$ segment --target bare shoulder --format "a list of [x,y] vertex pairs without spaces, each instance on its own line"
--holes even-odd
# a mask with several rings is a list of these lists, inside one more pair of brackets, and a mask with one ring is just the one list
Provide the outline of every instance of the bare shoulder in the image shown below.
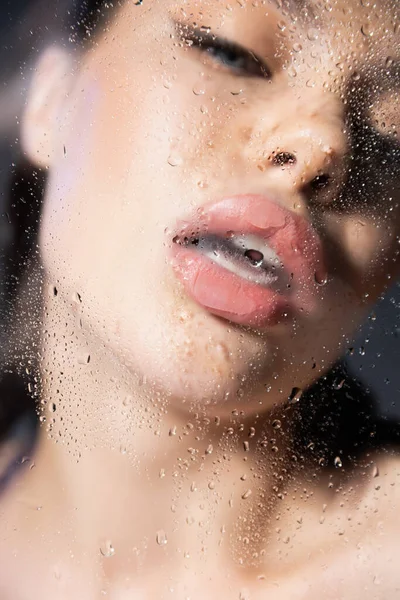
[[[350,599],[363,597],[367,600],[394,600],[400,597],[400,572],[398,568],[398,553],[400,549],[400,456],[379,454],[374,456],[364,481],[355,481],[355,493],[346,510],[341,516],[340,533],[340,542],[332,547],[325,560],[316,571],[315,584],[311,587],[313,592],[323,593],[326,599],[346,598]],[[338,517],[340,509],[336,512]]]
[[367,512],[373,511],[377,518],[384,519],[389,523],[392,517],[394,520],[393,527],[400,530],[400,521],[399,517],[400,505],[400,455],[388,454],[380,454],[373,457],[371,463],[369,476],[367,479],[363,493],[360,499],[360,508],[364,507]]
[[321,491],[321,486],[314,495],[314,510],[304,511],[300,519],[296,515],[297,527],[292,524],[290,534],[302,556],[307,556],[307,562],[299,563],[296,588],[302,581],[305,587],[304,595],[300,594],[298,598],[310,600],[323,597],[328,600],[363,598],[367,600],[393,600],[400,597],[400,573],[397,554],[400,550],[400,455],[380,453],[366,457],[365,466],[357,469],[355,475],[346,481]]

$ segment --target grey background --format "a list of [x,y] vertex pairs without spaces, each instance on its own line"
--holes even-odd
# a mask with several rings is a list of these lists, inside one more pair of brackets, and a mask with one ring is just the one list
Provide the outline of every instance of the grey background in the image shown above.
[[[400,344],[400,288],[399,284],[394,284],[387,292],[384,298],[375,308],[376,319],[366,323],[360,331],[353,346],[354,352],[351,356],[347,356],[347,361],[351,370],[371,388],[379,399],[382,412],[387,415],[396,417],[400,419],[400,356],[399,352]],[[364,350],[360,351],[361,346]]]

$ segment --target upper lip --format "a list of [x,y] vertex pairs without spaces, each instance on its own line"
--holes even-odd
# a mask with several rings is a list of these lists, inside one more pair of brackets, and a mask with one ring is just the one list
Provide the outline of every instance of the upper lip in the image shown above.
[[196,210],[190,217],[179,222],[175,234],[174,241],[199,237],[206,234],[214,234],[224,236],[229,232],[256,235],[275,251],[282,262],[293,283],[290,295],[295,296],[294,300],[303,301],[310,297],[316,284],[326,281],[326,270],[324,264],[322,242],[316,230],[307,218],[288,209],[278,202],[269,197],[257,194],[243,194],[223,198],[206,204]]

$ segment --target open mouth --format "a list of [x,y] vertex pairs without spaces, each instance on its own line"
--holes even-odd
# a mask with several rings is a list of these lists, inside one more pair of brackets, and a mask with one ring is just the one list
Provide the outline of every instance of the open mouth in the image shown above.
[[181,238],[177,235],[173,242],[188,248],[195,248],[197,252],[209,258],[213,263],[246,280],[262,286],[272,287],[277,290],[285,285],[289,285],[289,278],[282,263],[276,253],[262,240],[255,235],[247,234],[237,234],[233,232],[229,232],[224,236],[213,234]]
[[197,211],[193,218],[179,223],[172,244],[172,265],[187,294],[197,303],[213,314],[239,324],[254,326],[274,325],[297,311],[312,311],[315,306],[318,282],[325,278],[320,238],[308,220],[266,197],[257,195],[240,195],[210,203]]

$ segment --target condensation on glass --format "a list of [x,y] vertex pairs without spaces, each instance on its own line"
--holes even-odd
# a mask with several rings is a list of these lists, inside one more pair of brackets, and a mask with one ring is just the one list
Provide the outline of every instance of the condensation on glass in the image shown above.
[[40,0],[7,1],[1,15],[2,85],[0,91],[0,320],[1,324],[0,433],[0,595],[2,600],[87,598],[262,599],[396,599],[400,588],[396,559],[398,546],[400,382],[397,365],[399,326],[399,110],[400,11],[396,0],[60,0],[50,5]]

